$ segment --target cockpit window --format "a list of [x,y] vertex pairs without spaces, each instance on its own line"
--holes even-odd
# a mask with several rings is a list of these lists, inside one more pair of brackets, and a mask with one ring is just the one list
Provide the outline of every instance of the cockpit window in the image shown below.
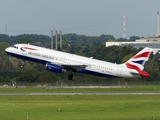
[[16,46],[12,46],[13,48],[18,49],[18,47]]

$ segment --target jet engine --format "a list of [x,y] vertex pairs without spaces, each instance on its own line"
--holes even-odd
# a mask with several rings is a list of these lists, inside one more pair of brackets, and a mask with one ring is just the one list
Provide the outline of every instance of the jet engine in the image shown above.
[[53,64],[49,62],[47,62],[46,65],[46,70],[53,72],[59,73],[66,72],[66,70],[62,68],[63,67],[55,64]]

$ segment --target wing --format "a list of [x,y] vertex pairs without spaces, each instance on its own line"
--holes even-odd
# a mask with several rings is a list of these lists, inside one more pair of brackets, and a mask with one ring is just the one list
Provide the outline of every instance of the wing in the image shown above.
[[77,71],[83,68],[85,68],[89,65],[79,64],[65,64],[57,62],[52,62],[52,64],[55,64],[62,67],[62,68],[66,70]]
[[88,66],[86,65],[73,64],[72,65],[66,64],[62,64],[64,65],[60,65],[65,69],[68,70],[77,71],[83,68],[86,68]]

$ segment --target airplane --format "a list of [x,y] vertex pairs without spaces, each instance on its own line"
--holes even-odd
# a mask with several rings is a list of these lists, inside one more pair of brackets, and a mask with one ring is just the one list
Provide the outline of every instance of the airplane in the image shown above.
[[69,75],[68,76],[68,80],[72,80],[73,76],[72,72],[74,72],[90,74],[98,76],[106,77],[127,78],[133,78],[137,77],[146,78],[150,76],[150,74],[144,71],[143,72],[144,67],[150,56],[153,50],[152,48],[147,47],[142,50],[139,52],[126,62],[121,64],[117,64],[104,61],[91,58],[77,55],[59,51],[46,48],[28,44],[15,44],[14,46],[6,48],[5,51],[10,55],[19,58],[23,60],[27,60],[36,62],[41,63],[46,65],[46,70],[53,72],[60,73],[67,72],[65,71],[70,71]]

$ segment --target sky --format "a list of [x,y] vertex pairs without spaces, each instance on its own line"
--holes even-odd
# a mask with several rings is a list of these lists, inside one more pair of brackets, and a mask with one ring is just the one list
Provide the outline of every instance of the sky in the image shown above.
[[128,39],[132,36],[147,37],[156,35],[157,31],[157,11],[160,11],[160,0],[0,0],[0,34],[7,34],[13,36],[24,34],[38,34],[51,36],[51,30],[55,31],[56,29],[58,32],[62,29],[62,34],[73,33],[80,35],[93,36],[99,36],[103,34],[112,35],[116,38],[121,38],[123,31],[123,26],[122,22],[124,14],[126,17],[126,35]]

